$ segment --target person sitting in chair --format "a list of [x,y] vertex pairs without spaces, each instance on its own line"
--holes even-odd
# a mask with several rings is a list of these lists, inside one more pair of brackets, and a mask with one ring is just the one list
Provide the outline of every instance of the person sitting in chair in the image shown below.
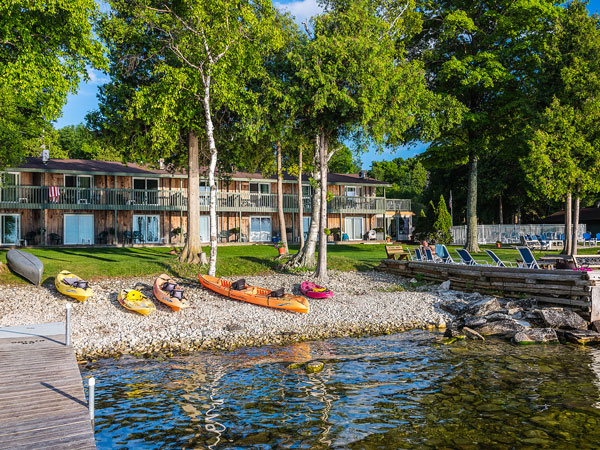
[[431,251],[433,256],[434,254],[435,256],[435,248],[434,246],[430,246],[426,240],[423,240],[421,246],[423,250],[423,252],[424,254],[426,249],[432,250]]

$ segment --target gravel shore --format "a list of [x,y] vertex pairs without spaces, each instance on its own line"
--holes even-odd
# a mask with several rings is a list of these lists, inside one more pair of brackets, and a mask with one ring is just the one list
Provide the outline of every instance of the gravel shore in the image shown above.
[[[66,303],[72,303],[72,342],[78,357],[82,359],[131,353],[147,354],[157,352],[191,351],[202,349],[216,349],[227,350],[241,346],[255,346],[351,335],[391,333],[417,327],[444,327],[449,316],[439,305],[448,300],[434,292],[400,291],[398,287],[407,281],[389,274],[374,272],[331,272],[328,287],[336,293],[332,299],[310,299],[310,313],[303,314],[271,309],[225,298],[207,290],[198,283],[181,283],[192,307],[176,312],[154,299],[151,288],[153,278],[107,279],[91,283],[96,293],[82,304],[57,292],[52,283],[39,288],[32,286],[0,286],[0,327],[63,321]],[[137,281],[149,286],[141,290],[155,302],[157,310],[147,317],[125,310],[117,301],[117,293],[123,288],[132,288]],[[300,282],[307,279],[306,275],[274,275],[246,277],[247,283],[272,289],[283,288],[298,295]]]

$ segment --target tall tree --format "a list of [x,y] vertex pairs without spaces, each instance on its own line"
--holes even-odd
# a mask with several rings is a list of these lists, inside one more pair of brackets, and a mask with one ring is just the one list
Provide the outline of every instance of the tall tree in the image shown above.
[[[134,116],[142,117],[151,127],[150,135],[154,145],[169,149],[180,138],[183,130],[188,130],[189,140],[188,150],[189,168],[197,167],[194,141],[200,135],[206,141],[209,155],[208,176],[210,191],[209,213],[210,217],[210,243],[209,274],[215,275],[217,256],[217,221],[216,210],[217,196],[216,171],[218,162],[216,112],[225,109],[234,111],[242,124],[251,125],[256,97],[247,84],[264,72],[263,58],[278,42],[279,28],[275,22],[276,13],[270,2],[263,0],[250,3],[244,2],[189,0],[178,2],[166,2],[146,0],[133,3],[120,0],[114,0],[111,4],[114,10],[120,10],[128,20],[120,22],[123,29],[151,30],[157,42],[152,48],[158,56],[153,72],[156,78],[155,82],[137,91],[133,103]],[[200,250],[199,233],[193,232],[197,217],[190,217],[188,224],[190,230],[184,253],[194,258]],[[190,191],[188,202],[199,202],[199,196]],[[197,182],[197,175],[190,172],[190,184]],[[189,203],[188,210],[196,209]]]
[[[600,191],[600,133],[596,125],[600,119],[600,22],[597,15],[589,16],[585,2],[573,1],[563,10],[549,38],[546,48],[543,70],[540,74],[540,86],[539,97],[552,97],[552,102],[541,115],[537,126],[533,128],[531,142],[531,153],[525,161],[531,182],[544,197],[556,200],[566,200],[565,216],[566,220],[567,252],[572,255],[577,254],[577,231],[579,219],[579,206],[582,198]],[[573,232],[570,226],[571,198],[573,196]]]
[[28,1],[6,1],[0,3],[0,138],[0,166],[16,164],[27,152],[39,150],[44,131],[51,128],[50,123],[60,116],[68,94],[76,92],[81,78],[89,80],[87,65],[101,69],[105,64],[101,45],[93,36],[92,23],[97,13],[97,4],[92,0],[75,0],[67,2],[56,0],[32,0]]
[[431,88],[438,93],[455,97],[467,111],[460,126],[442,132],[426,152],[441,167],[464,164],[468,166],[467,225],[468,229],[466,249],[478,252],[477,233],[478,172],[481,157],[491,150],[498,147],[498,138],[502,136],[507,124],[519,116],[515,111],[526,107],[532,79],[539,68],[539,57],[548,32],[557,13],[552,0],[533,0],[528,2],[456,0],[425,0],[420,4],[425,16],[424,25],[415,54],[425,61]]
[[[339,142],[351,138],[359,147],[372,143],[378,147],[403,143],[408,139],[407,132],[417,127],[418,118],[422,109],[431,106],[433,98],[426,89],[423,70],[419,62],[408,60],[404,44],[406,38],[414,32],[416,17],[413,3],[398,5],[383,1],[355,0],[332,0],[320,2],[325,12],[312,18],[312,30],[308,29],[304,45],[296,52],[290,55],[297,68],[297,76],[306,113],[312,127],[319,169],[320,202],[319,253],[316,275],[321,281],[327,280],[327,253],[325,229],[327,218],[327,178],[329,161],[340,148]],[[311,245],[310,237],[305,246]]]

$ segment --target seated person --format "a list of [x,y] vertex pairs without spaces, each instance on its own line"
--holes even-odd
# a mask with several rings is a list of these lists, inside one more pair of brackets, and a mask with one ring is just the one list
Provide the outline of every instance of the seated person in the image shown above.
[[431,251],[433,256],[434,254],[435,256],[435,246],[430,246],[426,240],[423,240],[421,246],[423,250],[423,252],[424,254],[426,249],[432,250]]

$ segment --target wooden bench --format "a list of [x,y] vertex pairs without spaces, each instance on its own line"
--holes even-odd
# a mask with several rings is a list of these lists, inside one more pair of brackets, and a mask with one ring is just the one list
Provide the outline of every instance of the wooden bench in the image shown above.
[[388,260],[389,259],[409,260],[409,252],[403,249],[404,248],[400,245],[394,245],[390,246],[385,247]]

